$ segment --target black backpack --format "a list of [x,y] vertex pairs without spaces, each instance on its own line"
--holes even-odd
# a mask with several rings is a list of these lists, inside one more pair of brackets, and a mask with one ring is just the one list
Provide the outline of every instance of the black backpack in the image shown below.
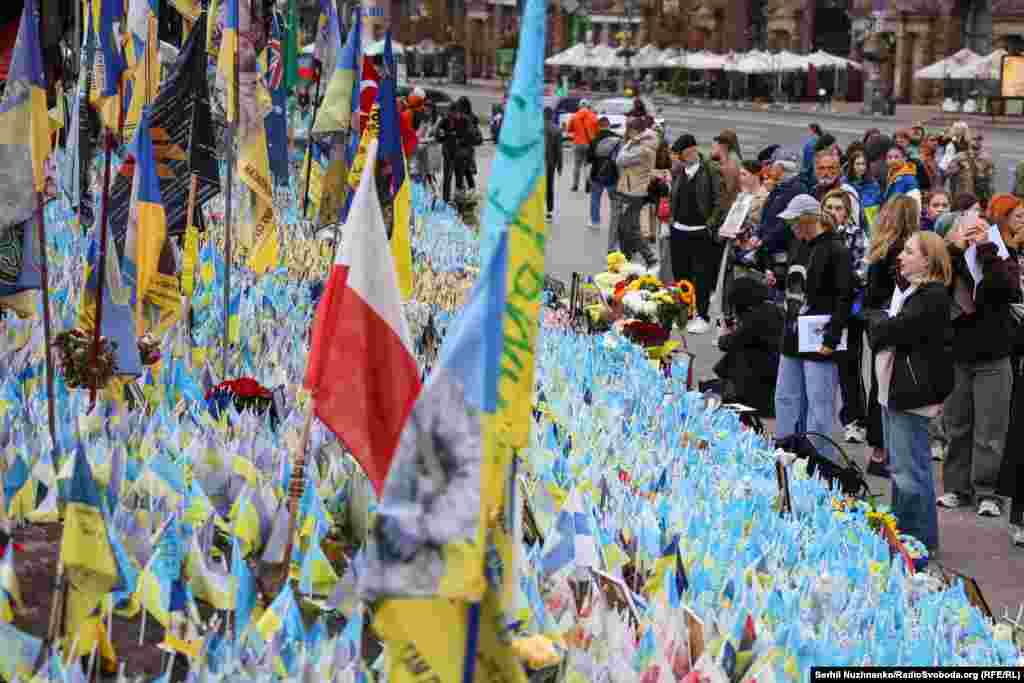
[[620,139],[609,152],[608,156],[598,157],[593,164],[594,168],[591,179],[607,187],[613,187],[618,184],[619,175],[619,171],[616,160],[622,144]]

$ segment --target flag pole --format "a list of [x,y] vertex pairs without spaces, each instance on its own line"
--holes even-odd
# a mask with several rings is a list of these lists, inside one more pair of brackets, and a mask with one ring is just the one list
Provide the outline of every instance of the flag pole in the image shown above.
[[[227,182],[225,197],[225,233],[224,248],[225,276],[223,288],[223,326],[222,349],[223,372],[222,379],[227,379],[229,372],[229,345],[231,270],[232,264],[232,247],[231,234],[233,215],[233,192],[236,150],[239,110],[239,77],[237,43],[236,39],[236,50],[233,62],[231,79],[234,97],[230,114],[231,124],[231,133],[229,137],[228,153]],[[236,32],[241,32],[241,26],[237,26]]]
[[281,576],[276,590],[277,594],[284,589],[290,579],[292,548],[300,501],[304,493],[305,479],[305,454],[310,438],[312,424],[315,412],[315,402],[311,396],[296,458],[289,485],[289,522],[287,539],[283,559],[284,567],[280,570]]
[[[317,66],[314,100],[312,104],[313,109],[312,114],[307,131],[307,148],[306,173],[303,206],[303,218],[308,220],[308,211],[312,158],[313,136],[312,130],[319,110],[320,102],[320,87],[323,74],[321,66]],[[321,207],[324,200],[322,182],[321,180]]]
[[[100,230],[100,236],[99,255],[96,266],[97,270],[97,282],[92,353],[92,363],[94,367],[98,361],[101,337],[101,327],[103,308],[103,300],[108,242],[109,196],[111,166],[114,143],[114,131],[105,128],[105,153]],[[118,84],[119,129],[124,126],[123,79]],[[87,412],[91,413],[95,406],[98,387],[93,383],[90,388],[90,403]]]
[[48,424],[53,448],[57,447],[57,440],[55,416],[54,371],[52,353],[52,326],[50,306],[48,272],[48,260],[46,239],[45,216],[43,194],[37,191],[37,220],[40,257],[40,270],[42,289],[43,317],[45,341],[45,362],[48,414]]

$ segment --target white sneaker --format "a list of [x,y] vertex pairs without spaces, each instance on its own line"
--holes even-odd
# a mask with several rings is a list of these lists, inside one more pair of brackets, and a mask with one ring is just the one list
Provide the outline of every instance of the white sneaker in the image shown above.
[[866,440],[866,428],[855,421],[846,425],[844,429],[844,440],[848,443],[853,443],[857,444],[862,443]]
[[941,462],[946,458],[947,446],[941,442],[932,443],[931,450],[932,461]]
[[1019,525],[1009,524],[1012,544],[1018,547],[1024,548],[1024,526]]
[[1002,510],[1000,504],[996,501],[992,499],[985,499],[980,502],[978,506],[977,513],[980,516],[997,518],[1002,516]]
[[546,220],[549,222],[553,220],[553,212],[547,212],[546,215]]
[[689,333],[698,335],[707,333],[710,329],[710,324],[700,316],[689,321],[686,326],[686,331]]

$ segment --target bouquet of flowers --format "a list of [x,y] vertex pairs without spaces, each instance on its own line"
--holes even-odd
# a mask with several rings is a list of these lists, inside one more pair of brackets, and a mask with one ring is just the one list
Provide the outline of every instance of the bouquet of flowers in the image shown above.
[[640,320],[659,324],[669,331],[676,322],[684,322],[689,319],[694,300],[692,283],[684,281],[666,286],[654,276],[649,275],[635,276],[631,275],[616,285],[613,296],[614,300],[621,302],[627,315]]
[[147,366],[155,364],[161,359],[160,342],[154,337],[148,333],[139,338],[138,343],[138,348],[140,355],[142,365]]

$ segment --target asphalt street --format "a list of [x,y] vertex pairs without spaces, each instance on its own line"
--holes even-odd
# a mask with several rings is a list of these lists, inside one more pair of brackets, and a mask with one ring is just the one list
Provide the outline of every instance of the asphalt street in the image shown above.
[[[1006,514],[1001,521],[978,517],[972,510],[962,512],[939,510],[942,551],[937,560],[945,567],[976,578],[984,595],[997,617],[1002,615],[1004,607],[1015,610],[1024,600],[1024,549],[1013,547],[1010,542]],[[567,167],[557,181],[555,217],[549,227],[546,251],[546,266],[549,273],[568,284],[574,271],[590,275],[604,270],[607,242],[607,199],[602,211],[603,229],[592,231],[586,227],[589,211],[589,196],[571,191],[571,156],[567,156]],[[798,121],[787,126],[776,122],[765,122],[759,130],[755,123],[741,124],[747,118],[737,113],[738,119],[704,118],[701,136],[708,139],[722,127],[736,127],[742,141],[745,133],[759,140],[770,140],[771,131],[789,131],[790,139],[798,142],[803,132]],[[712,367],[720,357],[712,334],[686,336],[687,349],[695,356],[695,379],[713,377]],[[485,144],[478,152],[478,188],[485,193],[494,149],[493,145]],[[871,491],[889,499],[889,484],[887,480],[869,477]],[[865,468],[867,461],[867,448],[848,444],[847,453]],[[940,463],[934,464],[938,492],[942,492]],[[758,143],[744,141],[744,150],[753,149]]]
[[[760,150],[772,144],[778,144],[800,150],[808,135],[808,124],[819,122],[824,130],[834,135],[842,147],[862,137],[865,130],[877,128],[891,135],[900,125],[889,119],[868,117],[838,118],[824,116],[818,117],[802,112],[764,112],[696,107],[668,106],[660,109],[658,114],[665,119],[669,140],[674,140],[679,134],[688,133],[693,134],[701,145],[710,145],[713,138],[725,127],[736,131],[745,158],[755,158]],[[1024,161],[1024,129],[993,129],[984,131],[984,143],[995,164],[996,175],[995,184],[997,191],[1008,191],[1017,162]],[[443,87],[452,97],[467,96],[478,114],[489,116],[493,104],[500,103],[501,97],[494,92],[480,89]]]

